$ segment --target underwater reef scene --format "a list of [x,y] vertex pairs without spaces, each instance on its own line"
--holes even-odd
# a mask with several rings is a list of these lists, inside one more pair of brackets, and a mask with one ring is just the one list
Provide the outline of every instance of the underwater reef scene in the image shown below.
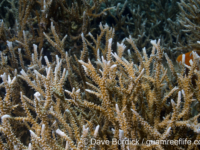
[[67,0],[0,0],[0,150],[198,150],[200,146],[200,0]]

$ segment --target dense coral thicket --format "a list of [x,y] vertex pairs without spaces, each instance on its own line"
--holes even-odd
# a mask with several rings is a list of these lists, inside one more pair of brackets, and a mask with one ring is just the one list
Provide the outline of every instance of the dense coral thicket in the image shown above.
[[40,49],[45,46],[49,51],[54,51],[44,42],[46,41],[44,37],[43,32],[50,34],[50,21],[54,22],[59,38],[67,34],[68,36],[65,47],[73,53],[80,54],[79,52],[81,48],[81,32],[87,37],[88,33],[97,34],[99,33],[98,26],[101,21],[104,25],[106,23],[114,28],[117,35],[113,40],[116,46],[117,41],[121,41],[125,37],[130,35],[135,39],[136,45],[140,48],[146,47],[150,48],[150,40],[158,37],[162,38],[162,47],[174,47],[174,43],[177,34],[171,34],[172,31],[178,33],[175,29],[177,22],[175,24],[171,21],[175,21],[175,17],[179,10],[177,4],[178,1],[172,0],[165,0],[159,1],[151,0],[146,2],[144,1],[137,1],[133,0],[125,1],[97,0],[92,1],[84,0],[74,0],[70,1],[62,0],[54,1],[56,0],[48,0],[44,1],[40,0],[32,1],[22,0],[18,1],[14,0],[3,0],[0,4],[0,18],[4,20],[4,28],[0,36],[1,40],[6,46],[6,40],[15,41],[17,37],[19,41],[23,39],[23,30],[28,35],[29,35],[27,43],[31,45],[34,44],[38,44]]
[[196,42],[200,39],[199,34],[200,30],[199,29],[200,22],[199,18],[200,10],[199,12],[200,5],[200,1],[198,0],[184,0],[179,3],[178,2],[179,9],[180,7],[180,12],[177,19],[180,24],[181,24],[182,38],[184,42],[185,43],[178,43],[176,50],[177,49],[182,51],[195,50],[199,50],[200,48],[199,44]]
[[[1,0],[0,6],[0,50],[0,149],[9,150],[38,150],[45,149],[49,150],[88,149],[117,149],[121,150],[130,149],[140,150],[147,149],[198,149],[198,145],[200,129],[199,119],[200,113],[199,107],[200,97],[200,74],[199,70],[200,58],[195,52],[190,52],[193,59],[189,61],[190,66],[184,64],[186,59],[183,54],[180,64],[174,63],[175,56],[170,49],[179,50],[185,47],[191,48],[193,44],[200,44],[193,33],[196,29],[190,28],[191,34],[182,34],[181,25],[187,28],[192,27],[191,22],[198,21],[198,19],[190,16],[198,12],[199,1],[182,1],[177,4],[175,0],[163,1],[152,0],[146,1],[141,1],[81,0]],[[175,15],[179,14],[177,21]],[[189,14],[191,21],[187,18]],[[195,8],[195,13],[191,10]]]
[[[100,24],[101,33],[99,34],[97,40],[91,33],[89,37],[93,39],[93,45],[82,35],[83,51],[78,59],[76,55],[71,56],[66,52],[62,58],[55,56],[55,61],[49,61],[47,56],[40,56],[37,45],[33,45],[34,50],[31,63],[28,67],[23,63],[22,54],[16,57],[24,68],[18,73],[16,69],[11,76],[6,73],[1,75],[2,80],[1,87],[5,92],[1,93],[0,102],[1,122],[0,129],[1,133],[0,146],[3,149],[31,149],[35,150],[44,149],[52,150],[63,149],[168,149],[194,149],[198,147],[195,141],[199,141],[199,108],[200,74],[197,68],[200,62],[200,58],[196,53],[192,53],[194,58],[191,62],[191,66],[187,66],[189,72],[185,75],[185,66],[180,64],[179,68],[175,67],[164,50],[160,45],[160,40],[156,41],[151,41],[152,46],[151,55],[147,55],[145,47],[141,53],[136,46],[131,36],[123,40],[130,44],[135,54],[131,51],[125,51],[126,47],[123,42],[117,44],[117,53],[113,53],[113,46],[114,30],[107,25]],[[172,141],[176,142],[186,138],[190,143],[177,143],[166,144],[161,141]],[[88,46],[91,47],[95,55],[93,60],[88,59]],[[51,26],[54,36],[57,36],[54,26],[52,21]],[[56,40],[57,46],[62,50],[62,42]],[[137,55],[139,63],[135,63],[133,55]],[[8,42],[9,49],[13,50],[12,42]],[[162,63],[164,56],[167,61],[168,66]],[[105,145],[100,142],[96,143],[93,141],[107,141]],[[51,40],[51,46],[56,44]],[[41,63],[43,58],[46,63]],[[132,143],[123,142],[128,140]],[[45,37],[50,41],[48,36]]]

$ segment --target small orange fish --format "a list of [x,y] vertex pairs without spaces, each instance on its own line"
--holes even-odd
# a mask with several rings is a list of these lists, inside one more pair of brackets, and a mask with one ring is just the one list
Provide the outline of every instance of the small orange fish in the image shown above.
[[[179,55],[176,60],[176,61],[180,63],[184,63],[188,66],[192,66],[190,64],[190,60],[194,61],[193,60],[193,56],[192,52],[194,51],[189,51],[191,52],[188,52],[184,54]],[[196,82],[198,78],[197,75],[194,74],[191,79],[192,84],[196,87]],[[188,67],[187,69],[186,67],[185,74],[188,75],[189,71]],[[196,51],[195,49],[194,52],[195,52],[199,55],[200,55],[200,51],[198,50]],[[200,70],[199,66],[197,69],[198,70]]]
[[[176,60],[178,62],[182,63],[183,59],[184,59],[186,65],[191,66],[189,61],[192,60],[193,60],[193,54],[192,53],[193,51],[189,51],[191,52],[188,52],[184,54],[179,55]],[[195,51],[198,55],[200,55],[200,51]],[[183,58],[184,57],[186,58]]]
[[[183,56],[184,57],[185,57],[185,64],[189,66],[191,66],[189,62],[191,58],[192,61],[193,59],[192,51],[191,51],[189,52],[188,52],[184,54],[179,55],[176,60],[178,60],[176,61],[182,63]],[[185,55],[185,56],[184,56],[184,55]]]

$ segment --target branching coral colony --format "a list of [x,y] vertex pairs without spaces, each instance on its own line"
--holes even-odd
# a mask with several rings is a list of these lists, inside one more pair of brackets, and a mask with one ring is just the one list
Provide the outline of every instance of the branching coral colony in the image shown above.
[[[144,6],[142,2],[133,0],[128,1],[88,0],[33,0],[18,0],[1,0],[0,5],[0,17],[4,20],[0,20],[0,134],[0,150],[39,150],[43,149],[56,150],[79,149],[83,150],[92,149],[118,149],[122,150],[131,149],[137,150],[150,149],[188,149],[198,149],[200,128],[199,119],[200,84],[199,80],[200,76],[199,68],[200,58],[194,51],[192,54],[194,59],[189,62],[191,66],[185,65],[186,58],[182,57],[182,62],[179,66],[171,60],[166,53],[170,54],[170,47],[179,50],[199,49],[198,35],[196,31],[198,28],[199,0],[182,1],[176,5],[177,1],[173,0],[167,1],[157,1],[149,0]],[[181,11],[178,17],[179,23],[188,30],[181,30],[173,21],[178,10],[178,5]],[[161,35],[162,40],[153,41],[149,39],[156,38]],[[173,45],[175,36],[178,45]],[[152,6],[145,14],[143,10]],[[177,32],[184,31],[184,37]],[[163,31],[168,34],[163,37]],[[112,26],[111,29],[105,22]],[[170,2],[171,8],[167,7]],[[100,21],[99,30],[97,27]],[[111,24],[110,20],[114,20]]]
[[[56,39],[53,41],[44,33],[48,41],[62,54],[62,58],[55,56],[55,62],[50,62],[47,56],[38,55],[38,46],[33,44],[34,52],[31,56],[32,60],[30,66],[27,67],[23,61],[22,55],[19,48],[19,56],[13,55],[13,60],[19,61],[23,69],[19,73],[15,70],[11,76],[6,73],[1,74],[2,82],[0,85],[1,89],[5,89],[5,94],[0,98],[1,130],[0,149],[20,150],[24,149],[33,150],[48,149],[46,150],[89,149],[182,149],[197,149],[197,145],[193,144],[195,140],[199,140],[200,126],[198,122],[199,117],[200,85],[199,79],[200,74],[197,70],[200,58],[196,53],[193,53],[193,61],[190,61],[191,66],[187,66],[190,72],[185,76],[185,66],[181,64],[179,70],[176,69],[173,63],[163,51],[159,41],[151,41],[152,47],[151,54],[148,55],[144,47],[141,53],[137,48],[131,36],[118,43],[116,53],[112,52],[112,44],[115,31],[107,25],[100,24],[100,33],[96,38],[90,33],[90,38],[86,39],[82,33],[83,50],[79,59],[75,56],[71,56],[63,51],[62,46],[63,41]],[[192,143],[162,143],[157,141],[179,141],[186,138]],[[94,58],[93,60],[88,59],[89,47],[93,50]],[[132,49],[125,51],[125,40],[131,45]],[[58,37],[52,21],[51,28],[54,37]],[[13,49],[12,42],[7,41],[7,45],[11,52]],[[135,63],[132,57],[133,53],[138,57],[139,63]],[[6,58],[1,55],[1,63],[6,63]],[[168,66],[164,65],[163,60],[167,60]],[[132,141],[132,143],[122,142],[127,140]],[[104,141],[104,143],[100,142],[94,143],[94,141]],[[44,57],[45,63],[41,63]],[[156,141],[150,143],[149,140]],[[198,80],[193,81],[194,77]]]

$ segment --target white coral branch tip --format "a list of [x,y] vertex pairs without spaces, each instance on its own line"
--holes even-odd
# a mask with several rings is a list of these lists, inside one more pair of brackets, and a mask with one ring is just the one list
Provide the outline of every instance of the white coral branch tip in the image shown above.
[[116,110],[118,115],[120,114],[120,110],[119,109],[118,104],[114,105],[116,106]]
[[28,76],[23,69],[19,72],[25,77],[27,77]]
[[94,132],[94,136],[96,139],[100,126],[101,125],[97,125]]
[[31,134],[31,136],[35,137],[33,138],[38,138],[38,136],[31,130],[29,130]]
[[66,141],[65,150],[68,150],[69,149],[69,145],[68,141]]
[[39,102],[40,100],[40,98],[41,94],[39,92],[35,92],[34,96],[36,97]]
[[111,38],[108,40],[109,44],[107,44],[111,46],[112,42],[112,38]]
[[57,128],[56,133],[63,137],[67,136],[66,135],[64,132],[59,129],[58,130]]
[[110,67],[111,70],[116,67],[118,66],[115,64]]
[[45,128],[45,124],[42,124],[41,135],[44,135]]
[[169,134],[171,129],[171,127],[168,128],[166,133]]
[[5,83],[7,79],[6,74],[5,72],[2,76],[1,74],[2,81],[3,80]]
[[29,143],[28,148],[28,150],[32,150],[32,147],[31,143]]
[[89,130],[89,126],[87,129],[85,125],[83,125],[83,131],[82,136],[83,138],[87,136]]
[[121,141],[124,137],[124,131],[119,129],[119,138]]
[[7,43],[7,45],[10,51],[12,48],[12,42],[8,41],[6,41]]
[[178,97],[177,106],[179,106],[181,101],[181,91],[178,92]]
[[50,74],[51,68],[50,66],[47,70],[47,79],[50,79]]
[[39,47],[35,44],[33,44],[34,50],[34,52],[37,52],[37,47]]
[[3,115],[1,118],[3,123],[7,118],[11,118],[11,116],[10,115]]

